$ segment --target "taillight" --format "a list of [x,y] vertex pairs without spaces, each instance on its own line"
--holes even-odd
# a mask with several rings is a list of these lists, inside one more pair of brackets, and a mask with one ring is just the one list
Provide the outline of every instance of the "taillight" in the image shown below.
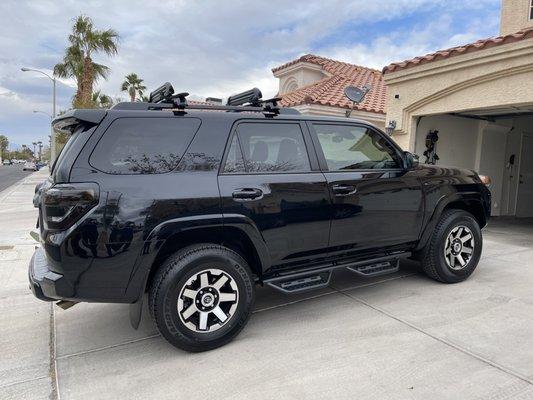
[[53,230],[64,230],[70,227],[98,203],[99,193],[99,188],[97,184],[93,183],[72,183],[70,184],[58,184],[45,191],[41,194],[42,198],[43,221],[46,229]]

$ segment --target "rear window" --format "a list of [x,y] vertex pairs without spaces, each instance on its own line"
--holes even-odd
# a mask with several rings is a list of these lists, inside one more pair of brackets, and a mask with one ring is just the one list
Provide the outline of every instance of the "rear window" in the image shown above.
[[238,126],[227,156],[224,172],[229,173],[239,173],[243,172],[252,173],[299,172],[310,171],[309,159],[300,125],[296,123],[262,123],[242,123]]
[[[89,128],[79,125],[68,138],[65,144],[60,151],[51,169],[51,176],[56,183],[68,181],[70,170],[82,147],[95,129],[94,127]],[[66,135],[56,131],[55,135]]]
[[200,125],[200,120],[196,118],[119,118],[112,123],[96,146],[90,158],[90,162],[92,166],[104,172],[112,174],[157,174],[169,172],[176,168],[180,160]]

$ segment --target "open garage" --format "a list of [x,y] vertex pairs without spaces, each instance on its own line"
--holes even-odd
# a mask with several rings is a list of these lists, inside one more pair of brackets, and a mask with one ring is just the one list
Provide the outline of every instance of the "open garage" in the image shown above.
[[[503,1],[502,36],[478,41],[471,44],[440,51],[384,67],[384,77],[389,89],[387,103],[387,125],[393,129],[393,138],[406,149],[420,155],[420,161],[433,164],[455,166],[475,170],[481,174],[490,176],[492,181],[491,190],[493,196],[492,215],[496,216],[533,217],[533,32],[529,18],[524,19],[523,29],[515,33],[504,34],[513,28],[508,24],[516,24],[517,18],[511,20],[505,19],[506,7],[516,7],[516,1]],[[526,15],[528,0],[523,0]]]

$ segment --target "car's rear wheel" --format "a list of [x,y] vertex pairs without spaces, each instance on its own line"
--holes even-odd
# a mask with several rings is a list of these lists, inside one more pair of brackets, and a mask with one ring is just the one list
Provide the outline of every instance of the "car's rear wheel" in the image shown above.
[[430,277],[436,280],[447,283],[454,283],[463,281],[471,275],[477,266],[482,252],[482,236],[479,224],[471,214],[462,210],[446,210],[442,215],[425,247],[421,252],[419,256],[424,272]]
[[195,352],[209,350],[220,346],[228,342],[239,333],[246,323],[251,313],[254,299],[254,288],[250,270],[245,260],[235,252],[222,246],[210,244],[202,244],[186,248],[170,256],[162,266],[152,281],[149,294],[150,309],[160,332],[171,344],[182,349]]

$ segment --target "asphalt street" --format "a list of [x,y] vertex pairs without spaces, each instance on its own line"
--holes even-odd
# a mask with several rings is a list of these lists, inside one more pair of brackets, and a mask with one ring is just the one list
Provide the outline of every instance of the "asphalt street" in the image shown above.
[[23,171],[23,164],[15,164],[13,165],[0,165],[0,192],[6,189],[18,181],[29,175],[33,171]]

